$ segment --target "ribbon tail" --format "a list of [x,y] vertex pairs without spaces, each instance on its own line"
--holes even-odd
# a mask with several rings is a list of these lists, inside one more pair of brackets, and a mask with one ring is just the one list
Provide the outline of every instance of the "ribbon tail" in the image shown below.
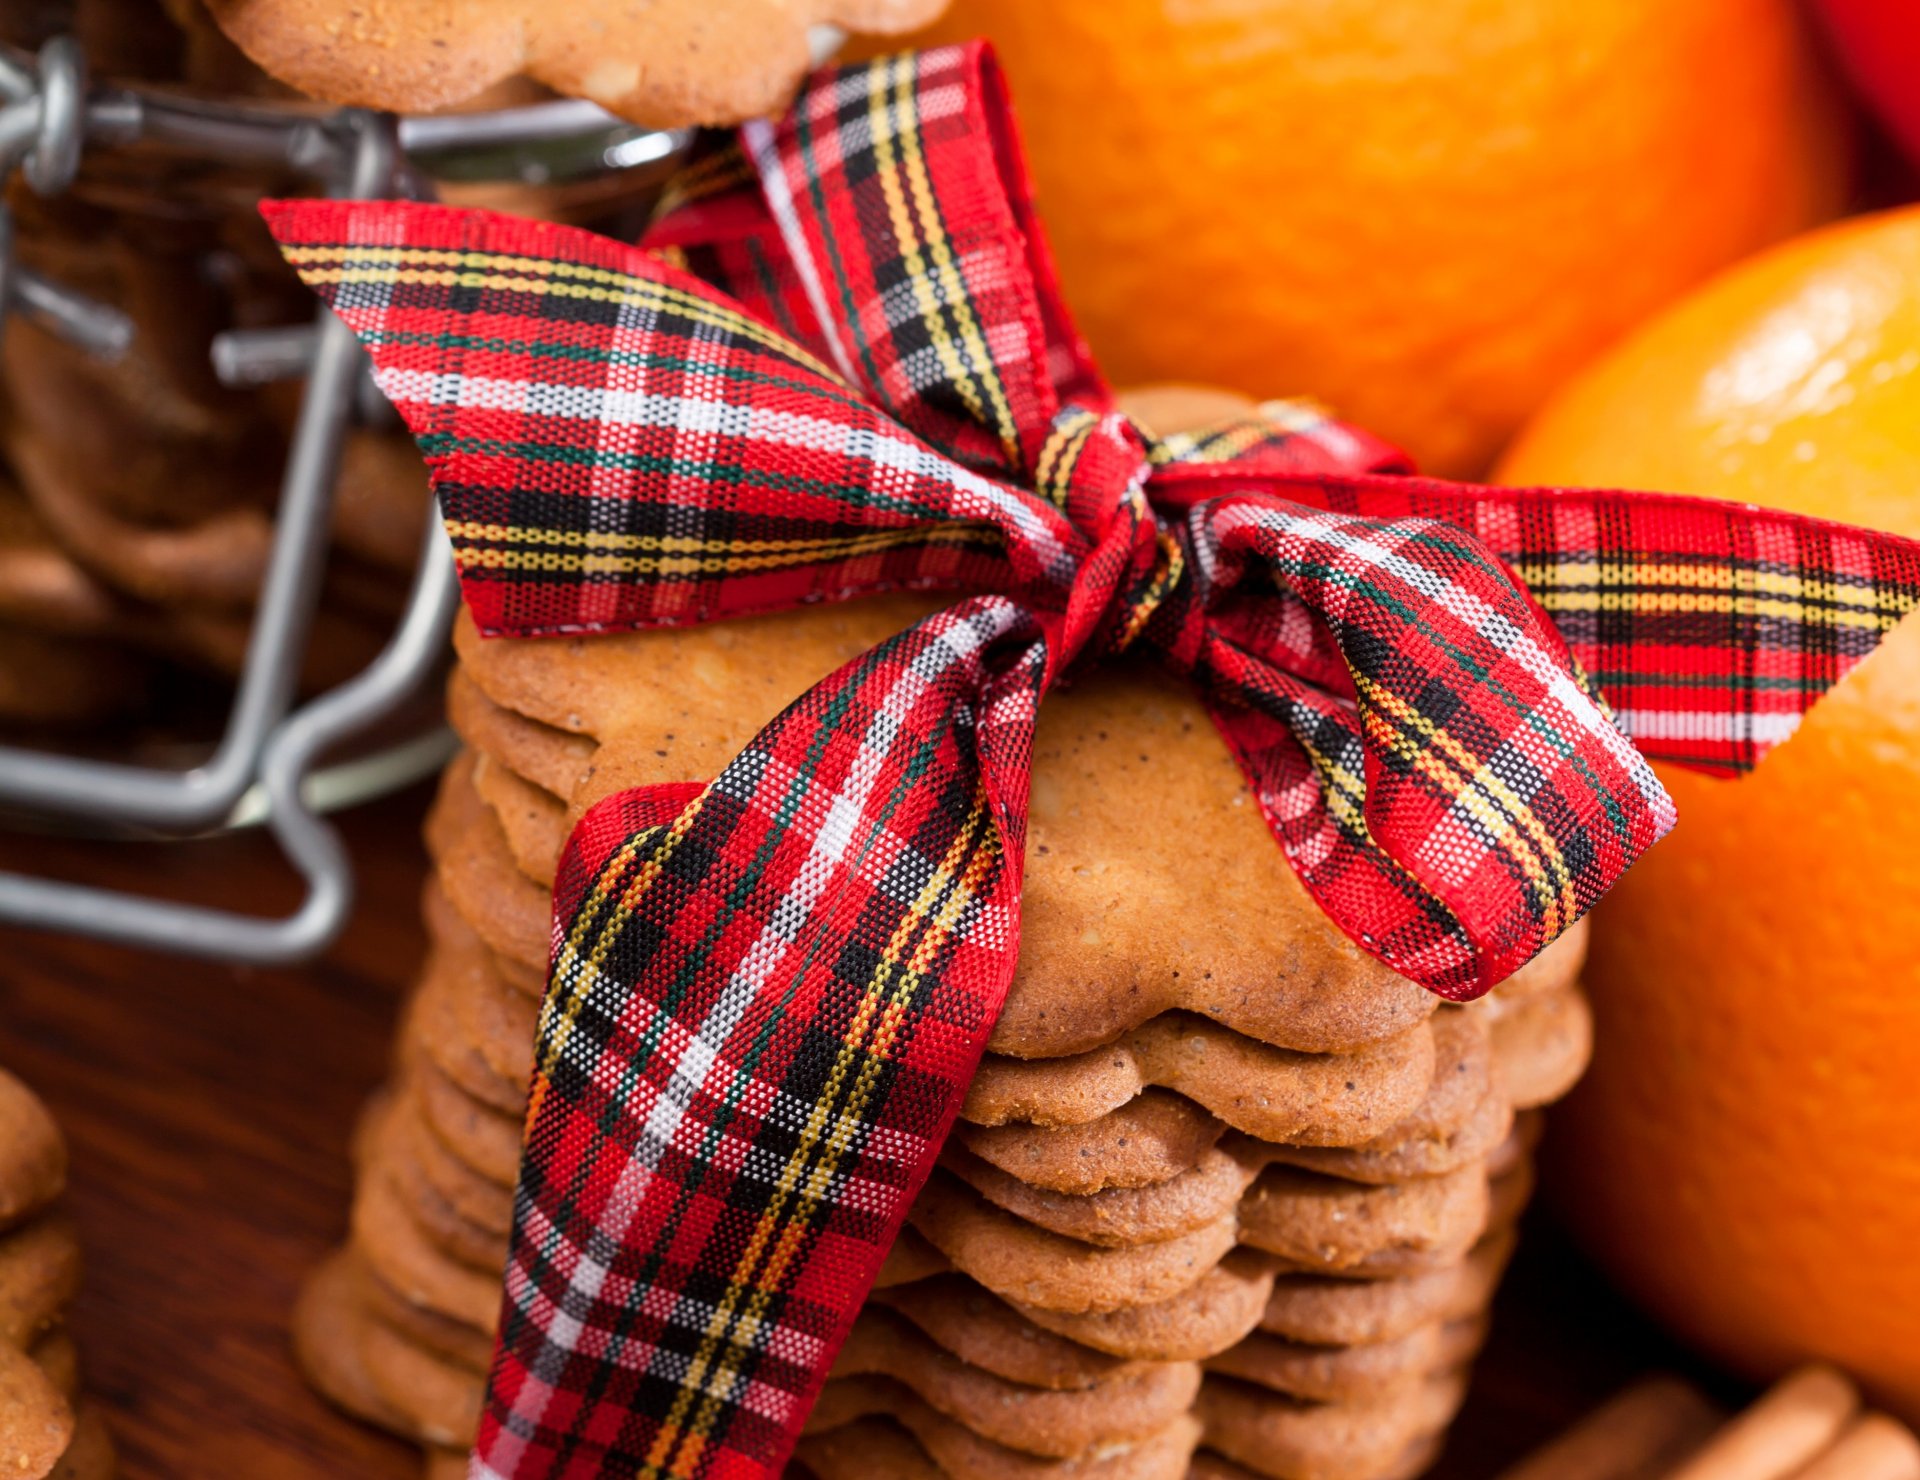
[[1006,599],[976,598],[929,618],[843,669],[796,702],[692,800],[651,790],[610,797],[586,816],[570,842],[556,891],[551,980],[541,1019],[500,1333],[472,1474],[481,1477],[777,1477],[836,1354],[958,1110],[1014,971],[1032,721],[1047,678],[1047,642],[1038,621]]

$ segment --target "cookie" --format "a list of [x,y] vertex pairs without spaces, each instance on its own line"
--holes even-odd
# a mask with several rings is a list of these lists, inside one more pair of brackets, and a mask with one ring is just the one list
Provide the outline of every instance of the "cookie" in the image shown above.
[[488,947],[526,970],[544,974],[547,964],[552,906],[550,892],[534,882],[516,868],[504,832],[492,811],[483,805],[447,843],[444,852],[437,855],[438,878],[451,905]]
[[0,1341],[0,1456],[11,1474],[39,1478],[51,1472],[74,1438],[75,1418],[69,1402],[27,1353],[11,1343]]
[[462,1216],[447,1200],[441,1197],[411,1153],[411,1147],[391,1130],[392,1121],[381,1135],[369,1162],[359,1170],[362,1181],[384,1178],[423,1234],[441,1251],[465,1266],[497,1277],[506,1266],[508,1247],[508,1235],[494,1232]]
[[1199,1424],[1186,1413],[1156,1435],[1129,1443],[1103,1444],[1081,1455],[1065,1459],[1028,1455],[991,1442],[934,1410],[897,1381],[872,1376],[829,1380],[808,1423],[808,1434],[827,1432],[870,1416],[885,1415],[902,1425],[948,1480],[1181,1480],[1199,1436]]
[[597,740],[539,723],[497,704],[480,689],[464,666],[455,666],[449,677],[447,689],[447,718],[458,736],[475,754],[483,754],[533,786],[559,799],[571,797],[598,748]]
[[1273,1147],[1237,1136],[1174,1179],[1142,1189],[1114,1189],[1079,1197],[1034,1188],[955,1147],[943,1153],[942,1164],[996,1206],[1031,1224],[1073,1239],[1108,1247],[1131,1247],[1180,1237],[1223,1219],[1238,1219],[1243,1240],[1293,1261],[1308,1257],[1327,1267],[1343,1267],[1392,1247],[1454,1250],[1458,1231],[1466,1229],[1469,1243],[1484,1227],[1486,1175],[1480,1164],[1472,1163],[1444,1175],[1399,1183],[1364,1184],[1281,1166],[1262,1172],[1274,1160]]
[[[1271,1044],[1312,1052],[1343,1052],[1402,1033],[1434,1011],[1436,998],[1358,950],[1314,904],[1273,841],[1235,763],[1192,692],[1145,668],[1095,674],[1044,705],[1035,744],[1020,963],[990,1047],[1016,1057],[1060,1057],[1093,1049],[1161,1012],[1187,1008]],[[628,785],[709,779],[804,688],[938,606],[933,600],[885,597],[682,629],[567,639],[480,639],[467,618],[455,628],[461,662],[492,702],[551,727],[602,741],[593,766],[570,799],[572,813]],[[1155,841],[1175,834],[1187,841],[1177,857]],[[1232,892],[1212,887],[1221,876],[1236,879]]]
[[1216,1145],[1227,1128],[1216,1117],[1184,1096],[1149,1087],[1129,1101],[1086,1123],[1043,1127],[1019,1123],[979,1125],[963,1120],[955,1124],[949,1142],[1030,1186],[1068,1195],[1086,1196],[1116,1188],[1136,1188],[1163,1183],[1193,1168],[1204,1154]]
[[402,1096],[391,1114],[388,1130],[403,1145],[405,1157],[435,1194],[467,1222],[503,1238],[511,1231],[512,1191],[478,1173],[448,1150],[442,1141],[424,1126],[416,1102],[410,1097]]
[[886,1290],[934,1277],[951,1271],[951,1267],[939,1251],[908,1226],[903,1226],[887,1251],[875,1278],[873,1290]]
[[1487,1177],[1477,1163],[1444,1176],[1382,1186],[1347,1182],[1279,1165],[1265,1170],[1238,1207],[1239,1241],[1276,1256],[1298,1269],[1377,1273],[1454,1263],[1464,1256],[1488,1226],[1490,1206]]
[[945,5],[942,0],[660,0],[638,8],[621,0],[578,0],[568,7],[535,9],[523,0],[283,0],[207,0],[208,8],[226,35],[263,71],[303,94],[331,103],[399,112],[437,111],[464,103],[491,87],[522,75],[563,95],[586,98],[635,123],[652,128],[728,125],[780,112],[811,63],[808,28],[822,24],[896,35],[930,22]]
[[1465,1379],[1456,1373],[1433,1377],[1419,1385],[1373,1401],[1319,1404],[1291,1401],[1235,1379],[1208,1375],[1198,1406],[1208,1448],[1270,1480],[1379,1480],[1392,1472],[1412,1445],[1445,1429],[1465,1396]]
[[1268,1309],[1275,1273],[1270,1258],[1251,1250],[1236,1249],[1186,1289],[1166,1299],[1108,1311],[1072,1313],[1013,1303],[1014,1311],[1035,1326],[1103,1353],[1130,1360],[1201,1360],[1226,1350],[1260,1324]]
[[565,801],[529,783],[505,766],[493,762],[485,752],[478,752],[473,774],[474,788],[497,818],[516,866],[526,876],[550,891],[570,829]]
[[397,1330],[409,1340],[467,1372],[484,1377],[491,1367],[493,1344],[492,1334],[456,1321],[410,1301],[386,1285],[351,1248],[346,1254],[354,1269],[359,1299],[372,1316]]
[[485,1376],[457,1365],[407,1337],[395,1327],[374,1317],[361,1322],[359,1336],[366,1377],[418,1442],[439,1446],[470,1445],[477,1429],[485,1390]]
[[834,1380],[859,1375],[894,1378],[932,1408],[984,1439],[1030,1455],[1067,1459],[1107,1444],[1128,1444],[1148,1439],[1187,1414],[1200,1385],[1200,1367],[1191,1363],[1152,1364],[1126,1370],[1095,1386],[1073,1390],[1021,1385],[960,1360],[902,1318],[882,1308],[862,1310],[831,1372]]
[[408,1084],[425,1126],[464,1164],[501,1187],[510,1190],[517,1184],[523,1125],[519,1117],[507,1115],[465,1093],[430,1060],[422,1059],[409,1075]]
[[1488,998],[1495,1054],[1507,1095],[1517,1109],[1526,1110],[1549,1104],[1563,1097],[1579,1079],[1591,1056],[1593,1037],[1592,1015],[1583,993],[1571,986],[1555,990],[1536,992],[1508,1003]]
[[291,1332],[296,1360],[310,1383],[327,1399],[352,1416],[388,1430],[405,1431],[406,1418],[389,1405],[366,1369],[360,1333],[370,1318],[359,1301],[349,1255],[337,1252],[316,1268],[303,1285],[292,1317]]
[[887,1418],[861,1418],[820,1433],[803,1436],[796,1449],[796,1462],[818,1480],[946,1480],[942,1473],[911,1435]]
[[1279,1340],[1264,1333],[1253,1333],[1231,1350],[1207,1361],[1207,1371],[1244,1381],[1269,1391],[1304,1401],[1333,1403],[1377,1400],[1385,1394],[1420,1383],[1434,1373],[1455,1371],[1471,1361],[1483,1344],[1490,1320],[1483,1311],[1456,1319],[1431,1324],[1386,1342],[1348,1347],[1311,1346]]
[[430,940],[453,948],[480,952],[487,962],[492,977],[532,1003],[536,1012],[545,992],[547,975],[545,961],[536,966],[509,959],[487,945],[452,905],[437,875],[431,874],[422,890],[422,915]]
[[0,1237],[0,1344],[25,1349],[54,1325],[80,1288],[82,1259],[79,1241],[71,1221],[63,1214],[53,1211]]
[[[507,1116],[523,1114],[527,1097],[527,1079],[510,1079],[498,1072],[478,1043],[471,1000],[492,990],[492,984],[485,980],[486,963],[474,952],[461,959],[442,947],[430,953],[408,1014],[409,1031],[433,1063],[465,1093]],[[533,1038],[528,1037],[524,1053],[530,1069]],[[495,1045],[495,1054],[503,1054],[511,1045]]]
[[1064,1391],[1085,1389],[1137,1373],[1144,1364],[1099,1352],[1039,1327],[974,1282],[957,1274],[942,1274],[899,1286],[874,1290],[868,1305],[882,1307],[906,1319],[940,1346],[965,1363],[1018,1384]]
[[501,1275],[484,1273],[460,1263],[436,1247],[393,1188],[389,1178],[368,1175],[357,1184],[351,1216],[352,1247],[384,1285],[410,1303],[469,1327],[490,1332],[497,1326],[501,1296]]
[[[1373,1480],[1412,1480],[1428,1471],[1438,1457],[1444,1441],[1444,1434],[1436,1434],[1415,1440],[1398,1459],[1375,1476]],[[1259,1474],[1203,1447],[1196,1454],[1186,1480],[1264,1480]]]
[[997,1210],[949,1173],[936,1168],[909,1212],[910,1223],[956,1267],[1013,1303],[1067,1313],[1101,1312],[1165,1300],[1192,1287],[1235,1246],[1235,1220],[1224,1219],[1176,1239],[1132,1248],[1102,1248],[1052,1233]]
[[1207,1372],[1235,1378],[1268,1390],[1308,1401],[1333,1402],[1368,1398],[1421,1381],[1441,1363],[1443,1322],[1433,1322],[1388,1341],[1356,1346],[1314,1346],[1288,1341],[1255,1331],[1229,1350],[1207,1360]]
[[1194,1100],[1230,1126],[1264,1141],[1322,1145],[1353,1144],[1387,1132],[1421,1102],[1433,1081],[1433,1036],[1425,1021],[1392,1038],[1348,1054],[1305,1053],[1270,1046],[1200,1016],[1170,1012],[1156,1017],[1099,1050],[1063,1059],[1024,1060],[990,1053],[982,1061],[960,1111],[966,1121],[989,1126],[1018,1121],[1044,1126],[1086,1124],[1128,1103],[1151,1086],[1169,1089]]
[[1294,1343],[1322,1346],[1365,1346],[1393,1340],[1425,1326],[1461,1318],[1487,1306],[1516,1242],[1510,1229],[1499,1229],[1485,1236],[1463,1261],[1450,1267],[1394,1280],[1360,1281],[1317,1275],[1283,1274],[1272,1280],[1258,1324],[1260,1330]]
[[941,1164],[994,1205],[1029,1223],[1073,1239],[1106,1247],[1133,1247],[1177,1238],[1236,1215],[1243,1194],[1256,1178],[1265,1160],[1258,1144],[1239,1137],[1233,1143],[1208,1151],[1194,1167],[1169,1180],[1143,1188],[1114,1188],[1083,1196],[1056,1193],[1027,1184],[953,1145],[942,1153]]
[[469,1472],[470,1451],[463,1449],[439,1449],[430,1448],[425,1459],[424,1480],[465,1480]]
[[20,1080],[0,1068],[0,1230],[37,1214],[61,1194],[65,1186],[67,1155],[64,1140],[46,1107]]

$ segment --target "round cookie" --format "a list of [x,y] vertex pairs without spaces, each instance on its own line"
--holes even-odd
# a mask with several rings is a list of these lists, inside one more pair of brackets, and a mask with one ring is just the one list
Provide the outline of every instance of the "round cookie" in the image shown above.
[[1149,1438],[1188,1412],[1200,1385],[1199,1366],[1181,1363],[1145,1365],[1117,1372],[1094,1387],[1072,1390],[1021,1385],[959,1360],[900,1317],[876,1308],[861,1312],[833,1368],[833,1380],[858,1375],[890,1377],[912,1390],[922,1401],[983,1439],[1030,1455],[1069,1459],[1105,1443],[1130,1443]]
[[59,1196],[65,1185],[67,1155],[64,1140],[48,1109],[19,1079],[0,1068],[0,1230],[36,1214]]
[[1064,1059],[1025,1060],[986,1054],[970,1086],[960,1115],[972,1123],[992,1126],[1018,1121],[1044,1126],[1086,1124],[1119,1108],[1153,1085],[1193,1099],[1225,1123],[1263,1141],[1316,1145],[1351,1145],[1385,1133],[1417,1107],[1432,1086],[1435,1047],[1429,1024],[1421,1022],[1399,1035],[1350,1054],[1318,1054],[1273,1047],[1207,1019],[1181,1012],[1156,1016],[1102,1049]]
[[936,1343],[967,1364],[1019,1384],[1063,1390],[1085,1389],[1130,1373],[1142,1364],[1102,1353],[1038,1327],[972,1281],[957,1274],[943,1274],[893,1288],[875,1290],[868,1304],[883,1306],[906,1318]]
[[1016,1123],[989,1126],[957,1121],[949,1141],[1030,1186],[1069,1195],[1088,1195],[1116,1188],[1136,1188],[1162,1183],[1190,1169],[1218,1142],[1226,1127],[1208,1111],[1180,1095],[1149,1087],[1133,1099],[1102,1116],[1081,1124],[1045,1127]]
[[502,1290],[499,1274],[484,1274],[459,1263],[435,1247],[385,1177],[364,1177],[357,1186],[351,1217],[352,1245],[370,1269],[387,1287],[411,1303],[471,1327],[491,1332],[497,1324]]
[[1104,1312],[1068,1313],[1014,1303],[1015,1312],[1036,1326],[1103,1353],[1131,1360],[1202,1360],[1225,1350],[1260,1325],[1275,1281],[1271,1258],[1252,1250],[1236,1249],[1187,1289],[1167,1299]]
[[55,1211],[0,1237],[0,1344],[25,1348],[59,1321],[62,1313],[79,1291],[82,1263],[80,1243],[70,1219]]

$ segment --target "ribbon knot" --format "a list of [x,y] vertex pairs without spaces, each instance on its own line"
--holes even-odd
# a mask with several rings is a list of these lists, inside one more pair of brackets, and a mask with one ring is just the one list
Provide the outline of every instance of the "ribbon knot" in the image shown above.
[[1150,503],[1150,480],[1155,464],[1148,438],[1120,411],[1072,404],[1056,414],[1036,460],[1032,477],[1034,492],[1062,511],[1088,544],[1068,586],[1058,644],[1065,674],[1123,653],[1133,645],[1180,586],[1186,563],[1176,535]]

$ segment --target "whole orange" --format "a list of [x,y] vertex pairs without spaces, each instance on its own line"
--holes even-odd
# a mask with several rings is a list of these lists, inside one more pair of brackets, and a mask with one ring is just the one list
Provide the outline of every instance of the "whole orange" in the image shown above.
[[988,35],[1004,59],[1069,301],[1112,382],[1201,381],[1261,396],[1307,393],[1412,452],[1430,472],[1476,472],[1548,392],[1620,334],[1723,265],[1834,214],[1847,186],[1849,146],[1843,115],[1790,0],[1002,0],[961,0],[915,43]]
[[[1848,1366],[1907,1417],[1920,1417],[1920,622],[1910,618],[1747,777],[1730,783],[1664,769],[1681,821],[1598,908],[1589,980],[1599,1022],[1593,1070],[1555,1123],[1548,1163],[1570,1225],[1623,1284],[1685,1336],[1754,1376],[1768,1377],[1809,1356]],[[1647,326],[1559,395],[1521,437],[1499,470],[1502,480],[1649,487],[1753,501],[1920,536],[1920,207],[1828,227],[1739,266]]]

